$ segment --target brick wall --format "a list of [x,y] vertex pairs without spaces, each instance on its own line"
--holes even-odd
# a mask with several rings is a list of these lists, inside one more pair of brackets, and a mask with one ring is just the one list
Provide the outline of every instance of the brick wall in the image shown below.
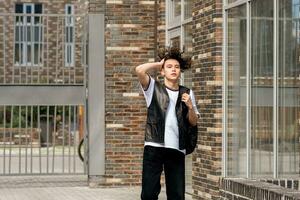
[[127,184],[132,185],[140,184],[141,178],[142,155],[144,136],[144,132],[146,113],[146,108],[144,98],[139,87],[136,75],[133,72],[133,67],[146,62],[153,61],[155,45],[154,38],[154,0],[143,1],[133,0],[127,0],[117,1],[107,0],[106,3],[106,66],[105,70],[106,82],[106,183],[117,185]]
[[55,14],[64,14],[65,10],[65,4],[74,4],[75,6],[75,13],[79,14],[80,13],[86,13],[86,10],[78,9],[81,8],[82,8],[82,4],[87,4],[85,3],[89,0],[50,0],[52,1],[46,0],[3,0],[1,1],[0,2],[0,12],[7,12],[14,13],[15,11],[15,4],[18,3],[39,3],[43,4],[44,8],[44,14],[50,14],[48,13]]
[[[138,84],[137,78],[132,69],[137,65],[154,60],[156,45],[164,44],[164,21],[155,23],[155,0],[140,1],[136,0],[123,0],[119,1],[111,0],[92,0],[88,3],[84,0],[64,1],[60,0],[54,1],[43,0],[37,1],[26,1],[26,2],[41,3],[43,4],[43,14],[61,14],[65,13],[64,6],[67,2],[75,4],[75,13],[106,13],[105,36],[105,41],[106,47],[105,52],[106,58],[105,69],[106,75],[106,133],[106,174],[105,179],[102,179],[101,185],[135,185],[140,184],[141,178],[142,154],[144,139],[144,132],[146,113],[145,101]],[[44,33],[44,40],[49,42],[49,48],[45,44],[44,48],[49,50],[49,69],[53,68],[53,70],[58,66],[60,72],[57,78],[61,78],[62,74],[67,77],[74,75],[63,69],[63,62],[62,51],[63,53],[62,37],[57,37],[57,32],[62,32],[64,24],[62,20],[60,22],[48,20],[49,30]],[[18,68],[12,73],[13,59],[7,60],[13,56],[13,32],[14,26],[10,26],[6,47],[6,82],[11,79],[12,74],[17,75],[15,82],[20,83],[25,80],[21,79],[23,73],[31,73],[35,76],[38,73],[28,68]],[[25,2],[25,1],[2,1],[0,4],[1,12],[14,13],[14,6],[16,2]],[[164,1],[162,0],[156,5],[163,8],[157,10],[157,15],[164,17]],[[82,34],[84,32],[79,31],[84,25],[80,24],[76,29],[76,33]],[[39,73],[44,74],[48,73],[45,69],[40,68]],[[77,53],[76,58],[79,64],[82,58]],[[50,70],[49,71],[50,76],[57,74]],[[155,31],[158,25],[157,37]],[[9,18],[12,22],[14,17]],[[78,48],[80,49],[78,38]],[[59,51],[59,57],[56,56]],[[157,38],[158,42],[154,42]]]
[[[43,44],[34,47],[38,53],[34,54],[36,57],[41,57],[41,64],[37,66],[21,66],[16,65],[14,60],[18,57],[17,53],[21,54],[22,50],[18,46],[14,51],[15,45],[14,32],[15,28],[14,21],[17,19],[12,15],[8,16],[0,16],[1,33],[5,32],[5,38],[1,37],[0,42],[1,46],[0,53],[1,70],[0,83],[46,83],[63,82],[69,84],[78,83],[82,83],[83,75],[84,72],[82,64],[82,49],[82,38],[84,30],[85,17],[78,17],[74,18],[75,38],[74,42],[75,46],[75,64],[71,67],[65,67],[65,48],[64,43],[66,36],[65,21],[65,17],[61,16],[60,17],[56,16],[36,17],[34,19],[38,18],[38,22],[41,24],[40,29],[41,30],[40,37]],[[68,0],[56,0],[52,1],[44,0],[36,0],[26,1],[22,0],[14,1],[5,0],[0,2],[0,13],[15,13],[15,3],[38,3],[42,4],[43,14],[65,14],[65,4],[73,4],[75,14],[80,14],[87,13],[87,8],[84,0]],[[5,44],[5,57],[4,54],[3,47]]]
[[193,46],[194,66],[193,80],[194,84],[193,90],[195,91],[196,98],[200,107],[201,118],[199,125],[199,139],[198,144],[193,161],[193,179],[194,199],[218,199],[219,195],[219,179],[221,175],[222,142],[222,19],[222,0],[205,0],[196,2],[193,8],[193,18],[194,42]]
[[84,1],[88,2],[89,12],[90,13],[105,13],[106,4],[106,0],[86,0]]
[[264,181],[245,179],[238,178],[236,179],[222,179],[220,182],[220,186],[221,200],[232,200],[236,199],[243,200],[257,200],[261,199],[268,200],[293,200],[300,199],[300,191],[279,186],[275,185],[278,181],[274,184],[275,183],[263,182]]

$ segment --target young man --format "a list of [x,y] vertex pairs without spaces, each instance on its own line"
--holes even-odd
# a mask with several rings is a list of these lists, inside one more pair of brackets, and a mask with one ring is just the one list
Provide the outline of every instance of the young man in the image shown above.
[[[186,146],[187,140],[185,136],[190,127],[196,127],[199,113],[197,109],[193,92],[188,88],[179,85],[181,71],[190,68],[190,62],[182,58],[179,49],[171,48],[161,53],[160,58],[163,59],[159,62],[141,64],[136,69],[136,73],[143,89],[144,94],[148,110],[147,115],[147,120],[145,134],[145,143],[143,159],[142,186],[141,200],[157,200],[161,188],[160,179],[163,169],[165,174],[167,200],[184,200],[185,190],[185,162]],[[159,71],[164,78],[163,84],[153,79],[147,72],[154,70]]]

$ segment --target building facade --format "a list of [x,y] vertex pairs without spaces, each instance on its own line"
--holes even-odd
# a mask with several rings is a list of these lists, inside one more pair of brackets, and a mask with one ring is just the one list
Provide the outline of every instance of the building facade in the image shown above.
[[[85,31],[86,25],[85,14],[103,14],[105,18],[104,33],[104,47],[105,65],[100,67],[105,69],[105,127],[101,134],[105,137],[104,158],[98,158],[104,161],[104,173],[89,177],[91,185],[122,186],[137,186],[141,184],[141,174],[146,108],[143,95],[133,68],[142,63],[157,61],[157,53],[159,48],[172,45],[180,47],[184,53],[192,56],[192,69],[181,76],[181,83],[193,89],[201,117],[198,123],[199,131],[198,144],[194,153],[186,158],[186,170],[187,192],[192,194],[193,199],[232,199],[238,196],[247,199],[261,199],[260,194],[267,193],[270,199],[287,194],[269,194],[266,188],[271,184],[297,190],[298,182],[293,180],[298,176],[300,164],[299,157],[299,96],[298,92],[299,76],[299,18],[300,0],[294,0],[153,0],[101,0],[45,1],[41,0],[23,1],[0,1],[0,11],[3,15],[0,21],[0,30],[6,34],[0,53],[1,68],[0,83],[17,84],[58,84],[83,84],[87,62],[87,55]],[[234,187],[251,187],[254,192],[239,194]],[[7,30],[5,24],[12,24]],[[41,16],[48,13],[48,17]]]

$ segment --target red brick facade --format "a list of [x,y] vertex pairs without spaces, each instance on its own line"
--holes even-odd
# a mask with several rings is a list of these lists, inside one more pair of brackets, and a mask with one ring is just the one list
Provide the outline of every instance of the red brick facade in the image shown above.
[[194,6],[193,13],[193,25],[194,33],[193,37],[194,41],[193,45],[194,65],[195,70],[193,74],[194,89],[198,103],[199,108],[200,106],[201,119],[199,125],[199,136],[198,147],[195,153],[193,163],[193,179],[194,199],[218,199],[219,195],[219,177],[221,176],[222,162],[222,19],[222,0],[206,0],[204,1],[197,1]]
[[[133,73],[132,68],[144,62],[153,61],[156,54],[155,44],[158,48],[165,45],[165,0],[160,0],[155,5],[155,1],[113,1],[107,0],[105,12],[107,21],[106,28],[106,168],[107,182],[118,185],[125,184],[135,185],[140,183],[144,124],[146,112],[144,99],[140,91],[136,77]],[[219,195],[219,177],[221,176],[222,134],[222,28],[222,0],[207,0],[195,2],[193,13],[194,44],[193,79],[194,84],[193,88],[202,117],[199,124],[199,143],[193,158],[193,193],[194,199],[217,199]],[[154,16],[159,17],[156,22]],[[153,12],[156,7],[157,13]]]
[[[144,62],[153,61],[155,53],[155,46],[160,47],[165,45],[165,0],[158,1],[156,6],[154,1],[127,1],[107,1],[106,10],[107,23],[106,28],[106,86],[107,90],[106,109],[106,171],[112,182],[119,184],[129,184],[134,185],[140,183],[144,123],[146,111],[143,97],[139,89],[137,81],[131,70],[135,66]],[[196,3],[193,10],[194,36],[194,58],[193,75],[194,89],[198,103],[198,107],[202,115],[199,125],[199,144],[193,158],[193,186],[195,199],[216,199],[219,195],[219,177],[221,176],[222,134],[222,42],[222,0],[216,1],[201,1]],[[154,7],[158,8],[158,22],[155,21]],[[153,29],[153,25],[157,25],[157,30]]]
[[[105,86],[106,90],[105,105],[106,110],[105,149],[105,185],[139,185],[141,181],[142,153],[144,140],[144,131],[146,115],[145,101],[135,74],[133,68],[142,63],[154,61],[158,48],[165,45],[165,0],[89,0],[89,13],[105,13]],[[221,175],[222,139],[222,10],[222,0],[198,0],[193,7],[193,71],[192,75],[193,85],[193,90],[196,96],[197,105],[202,117],[199,123],[199,141],[193,157],[193,199],[219,199],[219,179]],[[57,0],[58,4],[51,1],[42,0],[33,2],[45,2],[45,13],[64,13],[64,8],[63,4],[71,2],[80,2],[78,5],[79,11],[85,11],[88,4],[84,0],[74,1]],[[0,11],[13,12],[14,1],[5,0],[0,3]]]
[[134,185],[140,184],[141,176],[142,155],[144,135],[144,129],[146,113],[145,102],[138,83],[136,75],[133,72],[133,68],[142,63],[153,61],[155,48],[155,40],[154,28],[155,24],[154,9],[154,1],[108,1],[106,3],[106,69],[105,67],[106,75],[106,169],[107,183],[111,183],[115,185],[127,184]]

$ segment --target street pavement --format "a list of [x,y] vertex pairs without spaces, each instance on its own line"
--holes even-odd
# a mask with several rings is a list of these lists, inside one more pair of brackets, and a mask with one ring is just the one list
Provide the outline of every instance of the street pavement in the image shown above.
[[[96,188],[92,188],[88,187],[87,182],[86,176],[81,176],[75,175],[77,176],[4,176],[0,177],[0,200],[139,200],[141,187],[130,187]],[[159,197],[159,200],[166,200],[165,189],[163,188]],[[186,194],[186,200],[192,200],[191,195]]]

